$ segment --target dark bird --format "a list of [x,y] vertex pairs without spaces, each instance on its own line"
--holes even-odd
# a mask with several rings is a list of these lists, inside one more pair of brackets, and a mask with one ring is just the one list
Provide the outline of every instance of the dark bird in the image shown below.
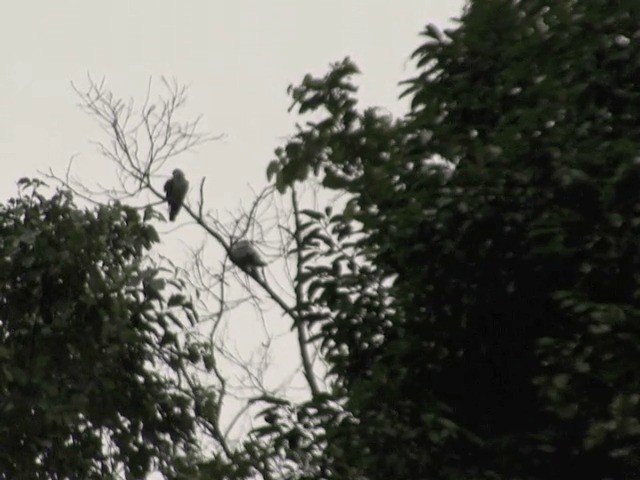
[[164,186],[165,198],[169,206],[169,220],[174,221],[182,206],[188,190],[189,184],[185,177],[183,172],[179,169],[175,169],[172,173],[172,178],[167,181]]

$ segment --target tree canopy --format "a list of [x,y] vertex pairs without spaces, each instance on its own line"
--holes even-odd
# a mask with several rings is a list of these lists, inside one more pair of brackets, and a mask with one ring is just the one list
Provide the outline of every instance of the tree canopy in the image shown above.
[[191,391],[175,382],[184,369],[200,360],[198,346],[177,336],[194,314],[178,283],[171,287],[159,268],[145,262],[148,251],[159,240],[156,232],[134,209],[118,204],[88,209],[77,208],[69,191],[59,190],[49,197],[40,192],[44,187],[39,180],[21,179],[19,195],[0,206],[0,386],[0,478],[14,479],[141,478],[154,468],[171,475],[179,460],[195,448],[197,418]]
[[[409,112],[395,119],[377,107],[358,107],[355,63],[347,57],[321,76],[307,75],[288,91],[301,121],[292,137],[276,151],[266,173],[290,209],[275,215],[286,285],[272,274],[275,261],[261,261],[267,273],[235,263],[247,299],[230,299],[227,274],[235,260],[221,262],[218,271],[197,255],[191,275],[166,275],[147,255],[159,237],[149,222],[158,217],[150,206],[141,219],[138,210],[116,201],[93,209],[79,209],[66,189],[44,197],[37,181],[23,180],[19,197],[0,206],[0,474],[7,478],[141,478],[154,467],[172,479],[410,479],[545,480],[551,478],[624,479],[640,472],[640,374],[638,368],[640,286],[640,87],[640,4],[634,1],[586,0],[471,0],[451,30],[426,26],[423,44],[413,53],[418,73],[401,83]],[[84,106],[113,138],[100,151],[118,167],[122,191],[108,190],[130,200],[144,192],[163,201],[154,178],[177,154],[212,138],[173,118],[185,94],[177,87],[159,107],[143,104],[140,121],[129,122],[133,109],[99,85],[80,95]],[[217,362],[228,353],[216,335],[221,319],[243,302],[251,302],[264,315],[263,299],[285,315],[297,339],[307,398],[293,399],[262,384],[261,365],[240,365],[254,389],[228,428],[221,426],[220,414],[233,387]],[[264,204],[277,205],[268,189],[228,225],[204,207],[202,178],[197,209],[186,200],[180,218],[189,219],[229,255],[236,244],[267,236],[258,215]],[[195,312],[180,278],[218,307],[201,302],[197,311],[211,320],[208,344],[192,334]],[[319,183],[333,198],[324,206],[308,208],[300,203],[299,190]],[[229,439],[230,426],[244,413],[251,417],[250,431],[238,439]],[[327,365],[324,379],[313,360],[319,354]],[[209,389],[198,382],[208,374],[213,379]]]
[[[504,478],[541,479],[577,475],[583,478],[627,478],[639,469],[638,322],[640,118],[636,105],[640,60],[638,52],[640,10],[636,2],[556,2],[484,0],[470,2],[455,28],[442,32],[430,25],[425,31],[426,42],[413,53],[420,71],[416,77],[403,82],[412,109],[405,117],[394,120],[372,108],[359,111],[352,77],[358,70],[349,58],[337,64],[323,77],[308,76],[291,93],[298,113],[314,115],[278,153],[268,172],[282,191],[314,172],[327,188],[350,194],[345,209],[315,215],[303,254],[318,255],[332,263],[314,268],[303,280],[316,309],[325,306],[321,336],[333,376],[355,421],[345,421],[330,433],[336,479],[352,471],[367,478]],[[322,223],[333,236],[324,237]]]

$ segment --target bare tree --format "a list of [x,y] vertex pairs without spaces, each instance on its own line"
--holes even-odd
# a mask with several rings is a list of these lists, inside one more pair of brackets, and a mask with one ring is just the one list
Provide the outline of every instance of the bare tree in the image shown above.
[[[179,267],[166,257],[158,260],[174,269],[178,277],[190,285],[195,293],[200,319],[197,327],[181,333],[185,335],[197,335],[208,347],[210,354],[205,360],[206,372],[184,372],[184,378],[192,387],[194,398],[206,412],[204,429],[230,462],[234,457],[234,447],[249,430],[265,423],[265,410],[276,408],[294,418],[302,402],[323,397],[324,387],[321,380],[324,370],[318,347],[309,341],[308,323],[304,321],[310,302],[300,280],[308,260],[300,255],[303,229],[299,193],[294,189],[289,197],[282,197],[271,186],[255,193],[251,203],[223,217],[207,208],[204,192],[205,179],[190,179],[194,186],[183,207],[181,215],[200,228],[205,239],[200,246],[189,246],[190,262]],[[134,204],[145,211],[145,218],[163,219],[153,207],[166,201],[161,186],[173,169],[170,165],[183,153],[220,138],[200,131],[198,121],[181,121],[179,116],[186,100],[186,90],[174,81],[162,80],[163,94],[153,101],[153,89],[150,81],[144,102],[137,108],[134,102],[120,100],[102,83],[89,78],[88,87],[82,90],[74,85],[82,109],[99,122],[108,139],[96,143],[99,153],[114,166],[117,176],[116,186],[88,186],[82,180],[73,177],[71,167],[61,176],[50,170],[47,176],[60,181],[86,200],[106,199]],[[248,358],[234,347],[234,338],[229,332],[230,318],[251,314],[261,326],[259,334],[260,342]],[[248,239],[266,255],[268,265],[266,275],[260,275],[256,270],[240,268],[229,260],[230,249],[238,239]],[[287,372],[272,370],[272,354],[281,346],[283,335],[297,344],[298,360]],[[285,458],[267,464],[254,454],[253,470],[270,479],[275,472],[290,469]],[[290,326],[283,332],[274,332],[269,323],[284,317]],[[305,379],[303,392],[292,389],[296,379]],[[253,435],[254,447],[261,442]]]

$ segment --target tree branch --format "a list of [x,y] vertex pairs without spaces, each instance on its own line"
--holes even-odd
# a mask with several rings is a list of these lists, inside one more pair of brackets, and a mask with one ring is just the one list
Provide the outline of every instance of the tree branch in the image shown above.
[[[301,282],[294,280],[294,287],[296,299],[296,314],[294,318],[294,322],[297,333],[300,352],[305,376],[313,397],[317,397],[321,392],[316,379],[313,369],[313,364],[310,358],[307,347],[308,343],[308,338],[306,329],[306,325],[303,320],[302,306],[305,301],[303,288]],[[302,239],[300,237],[301,228],[298,201],[295,188],[291,187],[291,198],[294,214],[295,227],[294,232],[294,238],[296,246],[297,255],[296,262],[296,275],[299,279],[302,275],[303,265],[301,258]]]

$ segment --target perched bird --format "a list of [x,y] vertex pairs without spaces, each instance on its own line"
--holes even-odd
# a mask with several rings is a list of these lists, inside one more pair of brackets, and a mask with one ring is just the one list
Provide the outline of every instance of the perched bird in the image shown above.
[[165,198],[169,206],[169,220],[174,221],[182,206],[189,186],[189,182],[186,179],[183,172],[179,169],[175,169],[172,173],[172,178],[167,181],[164,186]]
[[229,256],[232,262],[244,270],[250,272],[257,272],[258,268],[266,266],[267,264],[262,258],[254,246],[247,240],[239,240],[231,245]]

